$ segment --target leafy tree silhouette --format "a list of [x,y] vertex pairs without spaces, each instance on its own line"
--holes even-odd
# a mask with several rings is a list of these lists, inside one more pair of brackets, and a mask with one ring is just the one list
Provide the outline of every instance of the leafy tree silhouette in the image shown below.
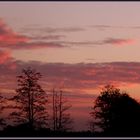
[[16,107],[15,105],[16,111],[11,113],[10,115],[14,120],[14,122],[28,124],[28,126],[31,130],[35,128],[44,127],[46,127],[48,124],[47,119],[48,121],[48,114],[46,110],[47,97],[45,92],[42,88],[38,82],[42,75],[38,72],[35,71],[37,70],[31,69],[30,67],[26,69],[23,69],[22,71],[22,75],[16,77],[19,79],[17,80],[18,84],[18,88],[16,90],[17,95],[12,98],[16,103]]
[[53,111],[53,118],[52,116],[53,124],[53,130],[56,131],[62,132],[67,131],[72,129],[71,123],[74,121],[72,119],[69,112],[68,114],[67,112],[71,107],[71,106],[65,98],[64,100],[63,92],[62,90],[58,91],[57,91],[53,89],[52,101]]
[[136,100],[132,98],[127,94],[120,91],[120,89],[116,88],[115,87],[111,85],[107,85],[101,92],[99,96],[97,98],[94,106],[92,109],[91,116],[97,121],[93,123],[92,124],[94,128],[97,126],[103,130],[105,134],[110,135],[123,136],[131,136],[129,135],[135,136],[140,135],[140,105]]

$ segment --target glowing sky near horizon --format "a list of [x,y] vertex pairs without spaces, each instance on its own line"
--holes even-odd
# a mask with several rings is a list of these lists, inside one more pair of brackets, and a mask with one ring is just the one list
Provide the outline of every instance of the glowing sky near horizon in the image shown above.
[[[14,91],[16,87],[16,75],[20,73],[22,68],[29,66],[32,66],[43,74],[42,84],[45,89],[55,86],[58,88],[62,86],[69,92],[76,102],[73,102],[73,111],[77,108],[77,109],[81,115],[83,109],[83,117],[81,118],[81,122],[76,123],[79,124],[79,128],[87,128],[85,119],[89,117],[90,106],[93,102],[87,103],[85,99],[91,100],[92,95],[94,100],[99,93],[101,88],[106,84],[113,84],[122,90],[127,91],[130,95],[140,101],[140,54],[139,50],[140,44],[140,20],[139,16],[140,10],[140,2],[0,2],[0,79],[1,92],[9,93]],[[78,116],[73,112],[74,119],[78,121]],[[85,109],[81,104],[85,105]]]

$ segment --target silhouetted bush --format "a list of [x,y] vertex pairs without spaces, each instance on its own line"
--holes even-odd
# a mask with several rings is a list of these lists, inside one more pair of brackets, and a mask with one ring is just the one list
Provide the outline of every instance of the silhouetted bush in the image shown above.
[[91,116],[97,121],[92,124],[94,128],[98,126],[100,128],[104,131],[103,132],[102,134],[106,136],[136,136],[140,135],[140,105],[135,99],[131,98],[128,94],[124,93],[121,92],[120,89],[118,89],[110,85],[107,85],[101,92],[99,96],[97,98],[94,106],[92,109]]

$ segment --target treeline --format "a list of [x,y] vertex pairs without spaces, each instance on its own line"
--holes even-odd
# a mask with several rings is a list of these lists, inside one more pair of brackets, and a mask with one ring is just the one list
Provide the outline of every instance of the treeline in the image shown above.
[[[89,116],[91,117],[91,121],[89,123],[89,130],[82,132],[74,132],[73,127],[75,121],[71,118],[71,114],[67,111],[72,107],[64,98],[62,90],[56,91],[54,88],[52,91],[52,103],[51,101],[52,109],[52,116],[48,112],[48,94],[42,88],[39,81],[42,75],[34,69],[28,68],[22,70],[22,74],[17,77],[17,83],[18,83],[16,91],[16,95],[9,99],[6,99],[6,97],[0,96],[0,115],[7,109],[11,109],[12,111],[8,117],[0,117],[0,127],[2,128],[0,132],[0,136],[4,136],[8,137],[12,136],[16,137],[21,136],[37,136],[41,137],[48,136],[59,136],[63,137],[67,136],[71,137],[82,136],[90,137],[99,136],[140,136],[140,103],[134,99],[130,97],[127,93],[120,91],[120,89],[116,88],[112,85],[108,85],[103,88],[99,95],[96,99],[94,104],[91,108],[91,112],[89,112]],[[13,124],[7,124],[6,120],[11,120]],[[9,102],[13,102],[13,104],[9,105]]]

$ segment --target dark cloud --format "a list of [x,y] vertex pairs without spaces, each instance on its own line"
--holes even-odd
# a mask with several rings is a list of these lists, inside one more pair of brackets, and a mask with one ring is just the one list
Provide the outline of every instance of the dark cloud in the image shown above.
[[122,26],[108,25],[90,25],[89,28],[97,29],[101,30],[110,29],[140,29],[140,28],[139,24],[138,26]]
[[65,37],[64,35],[46,35],[42,36],[38,35],[35,35],[28,37],[33,40],[58,40]]
[[78,47],[83,46],[83,47],[97,45],[102,45],[102,43],[98,41],[56,41],[54,42],[59,43],[63,45],[63,46],[67,46],[72,47],[73,46]]
[[134,29],[140,29],[140,26],[132,26],[129,28]]
[[28,31],[33,32],[39,32],[44,33],[42,32],[51,33],[66,32],[74,32],[85,31],[85,29],[80,27],[66,27],[60,28],[46,27],[39,28],[37,27],[26,27],[22,28],[21,32],[30,32]]
[[119,45],[132,44],[136,41],[134,39],[130,39],[116,38],[108,38],[102,41],[103,44],[106,44]]
[[92,25],[89,27],[101,28],[112,28],[114,26],[106,25]]
[[[19,43],[12,45],[13,44],[9,45],[13,48],[11,49],[29,49],[27,50],[32,49],[37,49],[41,48],[39,49],[44,48],[57,48],[70,47],[68,45],[64,45],[58,42],[50,42],[39,41],[35,42],[31,42],[23,43]],[[7,45],[4,46],[3,44],[3,47],[7,47]]]
[[98,29],[99,30],[112,29],[122,29],[131,28],[129,27],[121,26],[117,26],[107,25],[90,25],[89,28]]
[[131,39],[119,38],[106,38],[106,39],[98,41],[80,41],[82,42],[78,41],[80,42],[70,41],[55,41],[58,43],[63,44],[64,47],[66,45],[71,46],[78,46],[76,47],[81,46],[93,46],[91,47],[99,46],[100,44],[100,46],[108,44],[120,46],[131,44],[135,43],[137,41],[135,39]]

